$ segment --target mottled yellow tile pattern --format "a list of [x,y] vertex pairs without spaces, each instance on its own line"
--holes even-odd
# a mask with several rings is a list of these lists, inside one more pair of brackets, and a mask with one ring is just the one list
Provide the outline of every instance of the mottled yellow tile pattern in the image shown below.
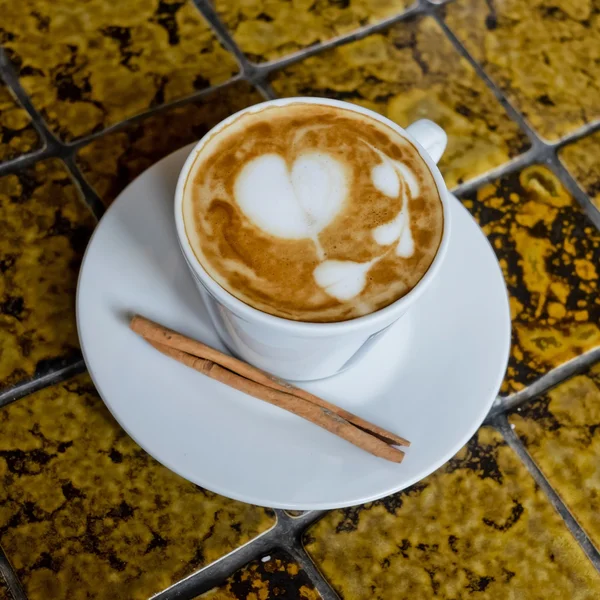
[[117,425],[96,393],[88,377],[84,375],[39,392],[0,410],[0,542],[16,570],[30,600],[145,599],[202,566],[213,561],[272,526],[275,520],[270,511],[229,500],[198,488],[157,463],[131,440]]
[[154,106],[186,96],[195,91],[225,80],[238,71],[234,58],[223,49],[191,0],[129,0],[125,2],[102,0],[48,2],[44,0],[0,0],[2,19],[0,42],[6,49],[19,74],[21,83],[52,129],[65,140],[71,140],[102,129]]
[[483,427],[460,453],[437,472],[405,491],[368,505],[332,512],[309,530],[304,544],[316,563],[344,600],[411,600],[424,598],[489,600],[498,599],[540,600],[550,598],[577,600],[591,600],[600,596],[600,577],[524,467],[495,431]]
[[559,153],[559,157],[565,166],[586,192],[596,207],[600,210],[600,131],[595,133],[572,144],[566,146],[561,149]]
[[600,547],[600,474],[598,467],[600,456],[600,363],[583,375],[578,375],[563,383],[544,396],[525,405],[509,418],[526,445],[528,451],[597,547]]
[[6,161],[27,153],[35,149],[40,146],[40,141],[27,112],[19,105],[8,87],[0,80],[0,162]]
[[32,168],[0,177],[0,389],[30,376],[48,360],[72,356],[78,347],[75,319],[75,293],[79,264],[94,224],[91,214],[80,199],[77,189],[60,161],[52,159],[35,164]]
[[11,596],[9,594],[8,588],[5,582],[1,573],[0,574],[0,600],[12,600]]
[[421,118],[429,118],[441,125],[449,135],[448,147],[440,163],[440,168],[450,188],[502,164],[527,148],[527,141],[516,125],[508,117],[493,95],[467,62],[456,51],[434,20],[428,17],[398,24],[386,31],[337,48],[289,67],[273,76],[272,84],[277,93],[283,96],[303,95],[331,97],[356,103],[379,112],[403,126]]
[[600,43],[600,0],[457,0],[446,7],[448,24],[470,52],[543,138],[553,141],[600,117]]
[[598,293],[600,254],[600,233],[587,218],[553,172],[543,166],[535,165],[484,186],[461,200],[474,215],[492,244],[504,273],[509,291],[513,331],[513,344],[506,378],[501,393],[507,394],[520,390],[543,374],[588,350],[600,345],[600,297]]
[[236,42],[253,62],[262,62],[276,59],[288,54],[316,44],[401,13],[414,2],[410,0],[265,0],[213,0],[216,10],[221,18],[231,31]]
[[77,161],[87,179],[96,190],[105,203],[109,204],[128,183],[159,159],[187,144],[198,140],[215,125],[234,112],[263,100],[259,93],[245,83],[240,82],[214,92],[200,101],[171,109],[143,120],[124,129],[98,138],[80,150],[77,156]]
[[282,552],[276,552],[251,563],[233,574],[223,585],[197,597],[195,600],[272,600],[278,598],[293,600],[320,600],[321,597],[315,589],[309,578],[289,556]]

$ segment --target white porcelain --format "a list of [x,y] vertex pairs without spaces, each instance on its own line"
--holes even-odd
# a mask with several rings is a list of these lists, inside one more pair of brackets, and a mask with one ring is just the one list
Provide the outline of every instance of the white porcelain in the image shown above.
[[179,249],[171,204],[178,175],[191,148],[187,147],[160,161],[124,190],[100,222],[85,255],[77,293],[77,318],[81,345],[92,379],[113,415],[136,442],[167,467],[203,487],[232,498],[261,505],[298,510],[342,507],[376,499],[405,488],[421,479],[452,457],[479,427],[497,394],[507,364],[510,335],[509,309],[504,280],[491,247],[468,212],[453,197],[448,200],[454,232],[438,276],[407,315],[391,328],[355,367],[335,377],[302,386],[413,441],[402,464],[397,465],[372,456],[304,420],[231,389],[161,355],[127,328],[129,315],[136,312],[223,350]]
[[[436,164],[445,149],[447,137],[444,131],[433,122],[425,120],[414,123],[405,130],[382,115],[350,103],[320,98],[289,98],[269,101],[245,109],[227,118],[215,127],[196,144],[182,168],[175,194],[175,220],[180,246],[214,325],[226,347],[242,359],[283,378],[301,381],[321,379],[338,373],[355,364],[375,341],[415,303],[434,279],[443,261],[449,242],[451,217],[448,207],[447,190]],[[408,294],[385,308],[354,320],[335,323],[307,323],[288,320],[259,311],[236,298],[216,283],[204,269],[193,252],[185,231],[182,206],[185,183],[196,156],[208,139],[246,112],[258,112],[270,106],[281,106],[299,102],[335,106],[364,114],[385,123],[413,143],[432,173],[442,200],[444,219],[444,229],[438,253],[426,274]]]

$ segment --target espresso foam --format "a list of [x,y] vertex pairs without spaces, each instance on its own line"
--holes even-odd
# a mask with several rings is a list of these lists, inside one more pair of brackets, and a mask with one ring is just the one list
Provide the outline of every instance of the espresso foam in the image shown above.
[[184,190],[183,213],[186,232],[195,254],[210,276],[235,297],[262,311],[293,320],[321,322],[347,320],[378,310],[408,293],[426,273],[439,247],[443,229],[442,206],[432,174],[410,142],[378,120],[348,109],[300,102],[243,114],[211,137],[199,151],[189,173]]

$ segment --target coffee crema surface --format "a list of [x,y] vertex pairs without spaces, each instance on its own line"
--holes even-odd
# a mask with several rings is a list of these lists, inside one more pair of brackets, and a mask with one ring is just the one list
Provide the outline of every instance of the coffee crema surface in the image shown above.
[[211,136],[198,152],[184,186],[183,213],[186,233],[196,257],[211,277],[229,293],[260,311],[288,319],[310,322],[331,322],[349,320],[381,309],[408,293],[428,270],[440,245],[444,225],[442,205],[433,176],[413,145],[389,126],[365,114],[333,106],[298,102],[247,112]]

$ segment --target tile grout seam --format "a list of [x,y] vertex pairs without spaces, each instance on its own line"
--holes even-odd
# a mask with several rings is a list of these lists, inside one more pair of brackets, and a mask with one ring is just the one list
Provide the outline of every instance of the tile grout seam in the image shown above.
[[[600,119],[585,124],[569,135],[564,136],[555,142],[546,142],[529,123],[518,108],[514,106],[504,92],[487,73],[480,61],[476,60],[452,30],[446,23],[442,14],[445,10],[446,3],[437,5],[429,2],[424,12],[432,17],[443,31],[457,52],[468,61],[478,77],[483,81],[504,109],[511,120],[516,123],[531,143],[531,148],[523,154],[531,156],[531,164],[538,162],[549,164],[561,182],[576,200],[582,209],[598,230],[600,230],[600,213],[591,202],[587,194],[561,162],[557,152],[569,143],[574,143],[580,139],[600,129]],[[468,181],[469,189],[473,189],[472,181]],[[487,180],[492,179],[487,174],[483,174]]]
[[300,541],[296,540],[288,542],[287,551],[306,574],[315,588],[322,600],[340,600],[340,597],[329,582],[320,571],[303,547]]
[[600,347],[596,347],[568,361],[546,373],[522,390],[505,397],[499,397],[498,402],[493,405],[483,424],[488,424],[496,418],[503,414],[510,412],[536,398],[546,393],[553,388],[575,375],[581,373],[595,364],[600,361]]
[[339,600],[339,596],[311,558],[303,546],[301,538],[304,532],[330,511],[325,510],[318,511],[310,511],[299,517],[292,517],[286,514],[282,517],[289,524],[290,532],[286,535],[282,536],[285,544],[284,549],[297,563],[304,571],[312,583],[319,594],[322,600]]
[[27,112],[43,144],[42,151],[44,158],[57,158],[62,159],[73,181],[80,192],[81,199],[97,219],[101,217],[105,209],[103,204],[98,196],[85,180],[73,158],[74,151],[65,144],[52,132],[39,111],[34,107],[31,99],[20,84],[19,78],[4,49],[0,46],[0,74],[22,106]]
[[44,375],[34,377],[0,391],[0,409],[26,396],[51,386],[65,381],[71,377],[82,373],[86,371],[86,366],[83,358],[77,358],[64,367],[59,367]]
[[7,587],[10,600],[27,600],[27,596],[15,571],[2,548],[0,546],[0,581],[4,581]]
[[19,77],[4,48],[0,45],[0,75],[15,97],[22,107],[28,114],[31,119],[32,124],[40,138],[42,145],[41,151],[53,155],[59,152],[62,144],[47,126],[41,115],[34,106],[31,97],[25,91],[20,82]]
[[349,32],[300,49],[296,51],[273,60],[262,63],[251,63],[258,75],[264,78],[275,71],[279,71],[313,56],[362,39],[391,27],[399,23],[421,15],[426,14],[427,0],[416,0],[399,13],[370,24],[360,27]]
[[[294,519],[285,514],[282,510],[274,509],[277,520],[273,527],[222,557],[185,578],[174,583],[169,587],[154,595],[150,600],[189,600],[222,584],[234,573],[248,564],[278,550],[282,551],[291,556],[289,538],[297,538],[298,534],[321,517],[326,511],[309,511],[303,514],[301,518]],[[337,600],[337,596],[330,595],[322,600]]]
[[237,62],[243,76],[250,77],[254,71],[254,67],[241,49],[235,41],[227,26],[220,17],[212,4],[210,0],[192,0],[192,3],[205,20],[210,28],[226,51],[233,55]]
[[459,55],[464,58],[475,72],[479,79],[483,81],[506,112],[509,119],[515,122],[527,137],[535,151],[546,144],[529,124],[518,109],[512,105],[502,90],[492,79],[484,69],[480,62],[476,60],[446,23],[443,17],[440,13],[444,10],[444,5],[432,5],[428,3],[424,13],[433,18]]
[[493,424],[495,428],[503,437],[507,444],[524,465],[535,482],[544,493],[552,506],[559,515],[593,566],[600,572],[600,553],[559,495],[528,452],[524,445],[511,426],[508,420],[508,415],[505,413],[497,418]]

